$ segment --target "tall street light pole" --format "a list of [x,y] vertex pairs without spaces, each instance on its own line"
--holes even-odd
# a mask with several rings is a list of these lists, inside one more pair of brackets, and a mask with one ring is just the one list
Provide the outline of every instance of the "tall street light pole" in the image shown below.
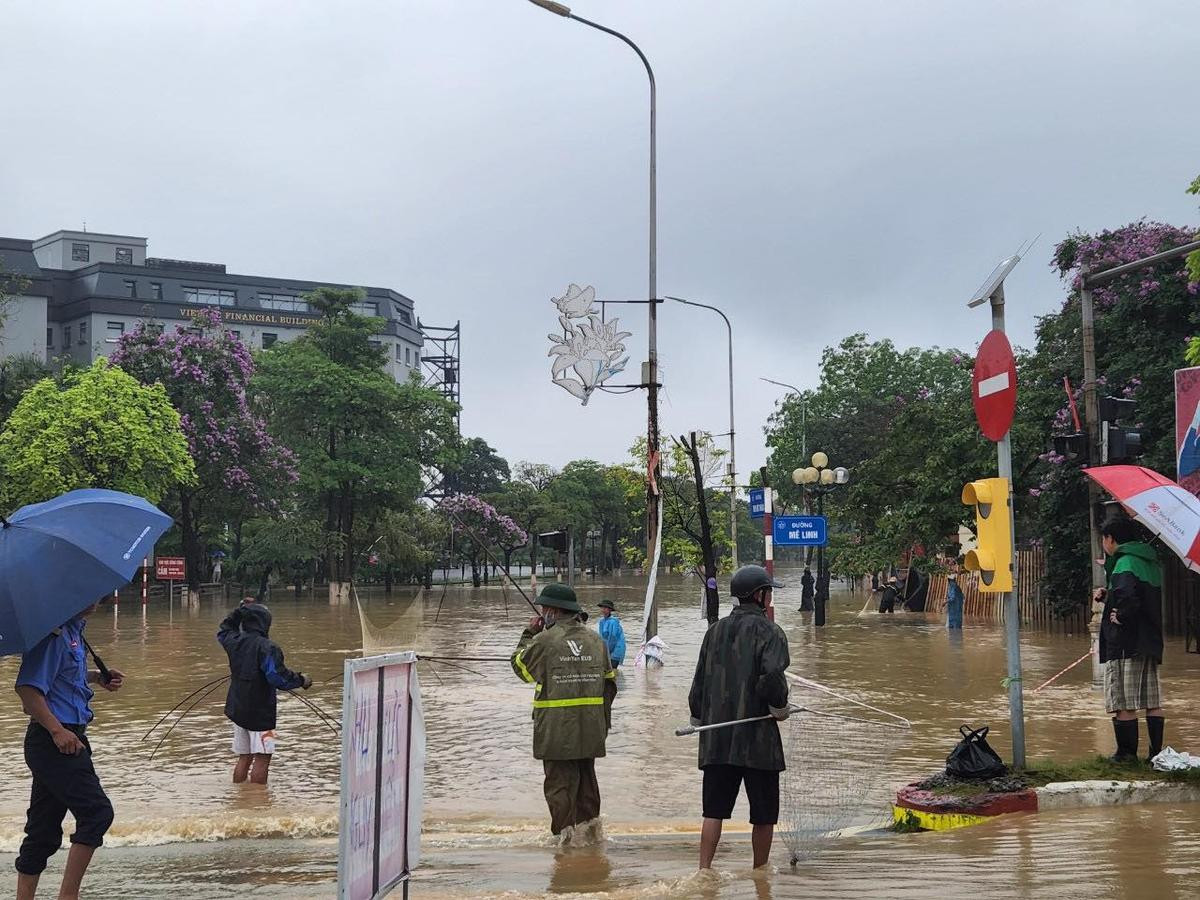
[[[643,379],[648,390],[647,461],[647,566],[654,566],[659,537],[660,497],[658,490],[661,468],[658,409],[657,328],[657,306],[661,302],[657,295],[656,276],[657,263],[656,252],[656,85],[653,71],[644,53],[631,39],[617,31],[574,14],[568,6],[549,0],[529,0],[533,4],[557,15],[574,20],[618,39],[630,47],[640,59],[648,75],[650,92],[649,127],[649,229],[648,360]],[[657,634],[657,607],[651,595],[644,639],[648,640]],[[656,573],[650,571],[652,584]]]
[[732,568],[736,570],[738,566],[737,523],[737,493],[736,468],[734,409],[733,349],[731,324],[726,314],[717,307],[673,296],[665,297],[687,305],[708,309],[715,312],[722,317],[727,327],[728,343],[729,422],[730,458],[728,473],[730,480],[730,531]]

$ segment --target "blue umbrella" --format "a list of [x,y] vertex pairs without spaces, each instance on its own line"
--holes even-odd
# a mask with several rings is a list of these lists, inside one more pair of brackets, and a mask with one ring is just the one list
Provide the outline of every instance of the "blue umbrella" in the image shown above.
[[129,582],[159,537],[171,527],[173,520],[141,497],[110,490],[86,489],[72,491],[49,501],[24,507],[5,519],[0,516],[0,655],[18,654],[31,648],[53,630],[107,594]]

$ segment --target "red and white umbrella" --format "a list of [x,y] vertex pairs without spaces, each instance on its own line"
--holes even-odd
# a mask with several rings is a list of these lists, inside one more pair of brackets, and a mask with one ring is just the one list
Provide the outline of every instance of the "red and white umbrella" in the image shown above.
[[1116,465],[1085,469],[1084,472],[1116,499],[1134,518],[1156,535],[1193,570],[1200,571],[1200,499],[1170,479],[1148,468],[1128,465]]

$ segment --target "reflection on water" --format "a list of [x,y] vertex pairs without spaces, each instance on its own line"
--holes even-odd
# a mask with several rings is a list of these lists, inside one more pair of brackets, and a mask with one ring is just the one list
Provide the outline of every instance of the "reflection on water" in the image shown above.
[[[1200,814],[1188,807],[1147,807],[1013,818],[981,828],[940,835],[864,836],[839,840],[809,868],[752,874],[740,803],[717,861],[720,875],[695,874],[700,787],[695,738],[675,738],[674,728],[686,720],[686,694],[703,628],[696,580],[664,579],[659,627],[670,648],[664,670],[623,670],[607,757],[597,763],[609,840],[604,845],[557,850],[549,838],[540,772],[530,755],[529,693],[504,663],[462,662],[480,675],[448,665],[421,664],[421,683],[429,732],[423,865],[416,878],[421,896],[487,895],[511,890],[515,896],[590,892],[612,897],[927,896],[931,880],[952,897],[986,890],[999,896],[1123,896],[1120,882],[1148,885],[1142,896],[1175,896],[1174,877],[1200,865]],[[121,694],[98,696],[92,732],[98,770],[116,805],[117,821],[90,879],[96,893],[123,897],[328,896],[336,868],[337,739],[301,703],[281,698],[278,752],[267,790],[231,783],[230,729],[222,713],[223,685],[202,700],[165,740],[151,763],[150,753],[174,717],[144,741],[145,732],[182,697],[226,671],[224,657],[214,637],[223,608],[150,608],[127,605],[93,617],[88,636],[104,658],[129,674]],[[913,741],[890,758],[865,757],[894,786],[942,766],[961,722],[991,725],[993,746],[1008,756],[1003,634],[998,625],[968,622],[962,634],[947,632],[934,615],[859,616],[862,595],[834,594],[827,628],[817,631],[797,609],[798,590],[777,591],[778,621],[789,634],[794,670],[913,720]],[[372,625],[404,646],[447,657],[508,655],[529,615],[523,601],[494,587],[436,589],[415,603],[413,591],[363,596]],[[357,609],[284,594],[273,604],[275,637],[292,667],[312,674],[317,684],[308,696],[335,715],[341,706],[341,661],[360,652],[363,642]],[[1107,752],[1112,733],[1084,664],[1025,703],[1030,758]],[[20,746],[25,723],[15,696],[0,707],[0,890],[10,885],[11,855],[19,842],[28,787]],[[1182,703],[1200,675],[1197,658],[1172,641],[1163,675],[1169,710],[1168,744],[1194,751],[1200,744],[1200,718]],[[1083,652],[1087,637],[1026,633],[1022,648],[1027,683],[1039,683]],[[635,631],[642,584],[634,579],[615,584],[588,581],[579,586],[584,603],[610,597],[625,614],[626,631]],[[0,682],[11,684],[18,661],[0,658]],[[786,863],[786,850],[777,842],[774,860]]]

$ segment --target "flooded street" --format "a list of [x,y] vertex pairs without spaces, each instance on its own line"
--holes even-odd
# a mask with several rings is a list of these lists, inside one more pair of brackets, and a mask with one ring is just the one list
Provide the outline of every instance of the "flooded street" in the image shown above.
[[[777,839],[772,872],[750,872],[744,801],[740,802],[712,876],[695,875],[700,785],[695,739],[673,735],[687,719],[686,695],[703,629],[697,580],[667,577],[660,587],[660,631],[669,646],[666,669],[624,670],[606,757],[597,763],[608,841],[601,846],[555,850],[541,793],[541,766],[531,758],[530,691],[500,662],[462,662],[480,675],[447,665],[422,663],[420,673],[428,739],[422,863],[413,882],[417,897],[535,896],[573,892],[612,897],[928,897],[932,885],[944,896],[1184,897],[1200,867],[1200,807],[1149,806],[1010,817],[989,825],[942,834],[867,834],[839,839],[811,865],[789,869],[787,851]],[[142,737],[179,699],[227,670],[214,633],[226,610],[206,602],[200,609],[104,608],[89,624],[88,637],[105,660],[128,674],[121,694],[97,696],[92,734],[98,770],[116,806],[117,820],[84,885],[94,897],[330,897],[335,879],[339,742],[310,711],[285,696],[280,701],[279,745],[268,789],[230,783],[229,727],[221,712],[224,684],[200,703],[149,757],[173,718],[146,740]],[[817,633],[799,611],[798,578],[795,587],[776,592],[777,619],[790,636],[793,671],[910,718],[914,727],[909,745],[885,759],[847,737],[847,752],[862,753],[864,767],[882,770],[889,789],[941,768],[962,722],[991,725],[993,747],[1009,757],[1003,635],[999,623],[968,623],[962,635],[949,635],[935,615],[857,616],[865,596],[834,592],[827,628]],[[508,655],[530,613],[516,593],[493,588],[434,590],[415,603],[413,591],[363,597],[373,632],[417,651],[450,657]],[[285,650],[288,664],[315,678],[309,697],[336,715],[341,703],[341,662],[364,648],[357,608],[278,594],[272,636]],[[1036,696],[1025,695],[1030,759],[1110,752],[1111,728],[1085,663]],[[26,720],[6,687],[0,727],[0,893],[12,893],[12,857],[20,841],[29,782],[20,749]],[[1182,641],[1171,640],[1164,666],[1168,745],[1193,751],[1200,747],[1200,718],[1186,701],[1200,683],[1200,656],[1184,654]],[[1024,632],[1022,649],[1026,684],[1037,685],[1086,650],[1086,637]],[[636,631],[643,584],[632,579],[615,584],[581,580],[581,602],[615,599],[627,631]],[[12,685],[18,659],[0,659],[0,683]],[[61,872],[62,852],[52,859],[50,873]]]

